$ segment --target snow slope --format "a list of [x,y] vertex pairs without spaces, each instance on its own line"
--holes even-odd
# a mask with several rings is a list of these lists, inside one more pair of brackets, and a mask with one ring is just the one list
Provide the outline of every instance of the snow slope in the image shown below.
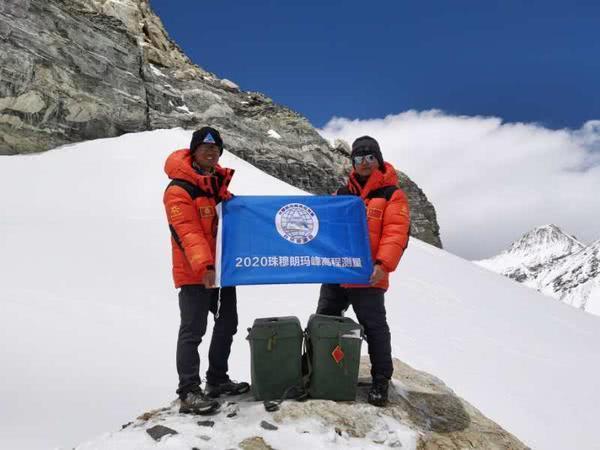
[[[169,236],[162,207],[162,192],[167,183],[161,167],[170,150],[187,146],[191,133],[181,130],[161,130],[78,144],[39,155],[0,157],[0,329],[2,372],[0,387],[0,448],[69,448],[100,433],[115,430],[145,410],[163,406],[175,397],[176,378],[174,354],[178,316],[177,297],[170,278]],[[600,410],[600,318],[576,310],[437,248],[412,240],[398,271],[392,277],[387,303],[395,357],[441,378],[461,396],[535,449],[600,449],[596,428]],[[240,287],[239,294],[240,327],[231,358],[231,377],[249,379],[249,353],[244,331],[256,317],[296,314],[304,324],[316,305],[318,285]],[[263,173],[227,152],[221,162],[238,170],[230,188],[237,194],[295,194],[299,191]]]

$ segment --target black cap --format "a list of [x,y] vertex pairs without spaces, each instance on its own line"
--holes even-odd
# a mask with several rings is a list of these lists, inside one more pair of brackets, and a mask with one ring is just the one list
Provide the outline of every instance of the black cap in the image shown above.
[[[385,167],[381,151],[378,142],[373,138],[369,136],[363,136],[358,138],[353,142],[352,147],[351,157],[352,159],[356,156],[371,154],[375,156],[379,163],[380,170],[384,170]],[[354,161],[352,161],[353,167],[354,165]]]
[[192,139],[189,148],[192,154],[200,144],[215,144],[219,146],[220,150],[220,156],[223,152],[223,142],[219,132],[215,129],[211,127],[203,127],[193,133]]

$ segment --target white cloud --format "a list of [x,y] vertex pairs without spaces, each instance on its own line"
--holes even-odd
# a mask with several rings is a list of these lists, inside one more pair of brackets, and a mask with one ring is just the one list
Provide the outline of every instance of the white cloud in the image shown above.
[[423,190],[436,208],[444,246],[450,251],[467,258],[476,259],[498,253],[531,228],[552,222],[587,243],[600,237],[600,120],[589,121],[578,130],[551,130],[535,124],[503,123],[501,119],[493,117],[452,116],[436,110],[421,112],[409,111],[381,119],[353,120],[342,118],[332,118],[320,132],[329,141],[339,137],[351,143],[355,138],[366,134],[378,139],[385,158],[412,178]]

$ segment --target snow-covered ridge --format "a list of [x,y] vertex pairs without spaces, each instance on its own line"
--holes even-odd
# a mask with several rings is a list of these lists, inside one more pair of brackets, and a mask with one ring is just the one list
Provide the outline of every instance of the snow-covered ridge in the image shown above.
[[528,232],[521,238],[513,243],[509,249],[494,257],[475,262],[481,266],[538,290],[545,294],[578,308],[600,315],[600,261],[599,254],[600,240],[587,246],[572,236],[565,233],[555,225],[544,225]]

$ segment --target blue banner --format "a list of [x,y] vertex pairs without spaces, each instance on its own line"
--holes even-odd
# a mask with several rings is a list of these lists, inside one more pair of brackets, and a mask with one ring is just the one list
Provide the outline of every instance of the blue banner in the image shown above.
[[221,205],[216,258],[217,282],[222,286],[295,283],[338,283],[367,284],[373,269],[371,257],[364,202],[358,197],[352,196],[237,196]]

